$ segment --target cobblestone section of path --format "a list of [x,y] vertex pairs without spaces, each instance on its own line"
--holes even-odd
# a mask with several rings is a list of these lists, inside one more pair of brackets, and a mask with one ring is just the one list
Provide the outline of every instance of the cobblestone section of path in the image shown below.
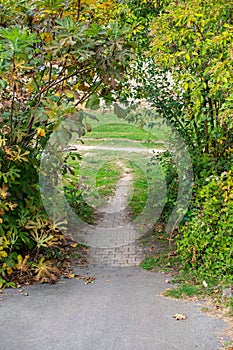
[[90,248],[89,253],[89,263],[94,265],[111,266],[138,266],[141,262],[143,258],[142,249],[135,241],[134,243],[128,244],[120,247],[112,248]]
[[[138,235],[136,229],[131,221],[130,212],[128,205],[128,199],[132,190],[132,177],[127,168],[126,168],[119,162],[123,169],[123,174],[117,186],[114,196],[109,199],[106,206],[100,208],[97,212],[98,219],[96,226],[93,227],[93,232],[87,232],[87,236],[92,236],[89,252],[89,263],[92,264],[110,266],[138,266],[142,260],[143,256],[143,252],[142,248],[137,241]],[[101,247],[100,240],[102,240],[102,245]]]

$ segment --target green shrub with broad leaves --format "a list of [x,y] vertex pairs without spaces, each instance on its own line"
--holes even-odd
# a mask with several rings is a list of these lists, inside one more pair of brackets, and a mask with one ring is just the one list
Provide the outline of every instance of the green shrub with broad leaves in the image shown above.
[[195,206],[188,220],[182,228],[181,231],[182,236],[177,239],[178,251],[179,257],[187,270],[191,270],[195,273],[198,280],[204,279],[209,280],[216,280],[220,281],[233,282],[233,171],[229,170],[220,174],[219,176],[211,176],[206,179],[206,184],[197,191],[195,202]]
[[[88,108],[95,111],[99,106],[100,98],[112,103],[114,93],[117,89],[131,54],[132,47],[129,43],[129,30],[120,19],[119,14],[123,5],[113,1],[92,1],[82,2],[74,0],[66,1],[37,0],[31,1],[7,0],[0,2],[0,144],[0,287],[12,285],[12,281],[24,281],[23,276],[27,274],[28,278],[43,281],[54,281],[59,274],[54,257],[59,254],[59,250],[65,239],[61,232],[63,221],[58,219],[56,225],[49,220],[43,207],[38,185],[39,167],[42,152],[50,136],[58,127],[62,121],[75,115],[77,116],[77,134],[80,138],[88,129],[87,116],[81,109]],[[65,147],[71,138],[69,130],[62,130],[59,147]],[[80,205],[80,194],[71,192],[68,199],[76,207]],[[51,171],[63,162],[58,158],[50,167]]]
[[[164,3],[165,9],[150,19],[149,25],[151,42],[130,71],[135,82],[132,90],[127,82],[121,92],[122,99],[130,98],[139,99],[144,98],[160,117],[164,119],[174,126],[188,147],[193,166],[194,179],[193,196],[188,212],[184,220],[179,226],[180,235],[176,237],[178,248],[178,254],[186,271],[191,271],[199,278],[232,280],[233,251],[232,216],[232,162],[233,158],[232,107],[233,98],[232,53],[233,26],[232,15],[232,2],[207,0],[203,2],[194,0]],[[167,165],[167,181],[172,184],[173,180],[169,175],[174,176],[173,165],[166,161]],[[171,208],[175,203],[174,191],[168,191],[168,198],[166,206]],[[149,118],[145,115],[145,123],[150,123],[151,119],[148,113]]]
[[[4,127],[1,130],[0,141],[1,145],[0,152],[0,179],[1,183],[0,192],[0,258],[1,263],[0,268],[0,288],[3,286],[13,286],[11,279],[20,279],[22,272],[29,272],[28,264],[30,255],[32,259],[36,257],[41,258],[40,254],[45,248],[54,247],[58,247],[61,243],[62,236],[59,231],[58,227],[50,222],[44,210],[39,192],[37,183],[38,179],[39,163],[36,156],[36,152],[29,148],[22,150],[20,146],[16,145],[11,146],[7,143],[10,129]],[[42,274],[44,279],[50,277]],[[36,268],[37,259],[33,262]],[[23,270],[21,264],[24,260],[24,265]],[[26,260],[23,259],[28,256]],[[35,279],[37,275],[35,272]]]

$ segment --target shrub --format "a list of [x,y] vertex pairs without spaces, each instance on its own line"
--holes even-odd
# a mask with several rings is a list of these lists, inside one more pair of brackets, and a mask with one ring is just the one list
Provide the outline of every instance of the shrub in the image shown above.
[[206,184],[198,190],[195,201],[196,210],[192,212],[190,217],[181,230],[182,237],[179,237],[177,241],[178,248],[178,252],[182,261],[186,268],[195,272],[199,279],[204,278],[228,281],[232,281],[233,271],[233,184],[232,169],[227,172],[223,172],[220,176],[211,176],[206,179]]
[[[113,6],[114,13],[107,14],[106,7],[97,5],[92,1],[81,5],[74,1],[37,1],[29,2],[16,0],[0,1],[1,12],[0,29],[0,110],[1,114],[0,123],[0,289],[4,284],[9,285],[11,278],[19,268],[22,259],[20,274],[30,270],[38,280],[47,281],[51,277],[52,282],[59,275],[51,260],[44,261],[43,256],[47,248],[58,247],[64,239],[59,230],[58,226],[49,220],[43,207],[38,186],[39,166],[42,152],[50,136],[63,120],[74,115],[79,116],[76,124],[77,134],[81,137],[88,129],[85,113],[80,111],[82,104],[86,101],[86,108],[95,109],[99,108],[100,96],[112,101],[112,93],[116,90],[130,54],[130,47],[126,38],[127,29],[117,25],[118,6]],[[67,130],[63,130],[58,136],[61,148],[66,146],[71,137]],[[70,194],[70,200],[76,205],[81,198],[77,196],[73,199]],[[51,172],[60,160],[55,164],[51,164]],[[109,20],[112,15],[115,21]]]

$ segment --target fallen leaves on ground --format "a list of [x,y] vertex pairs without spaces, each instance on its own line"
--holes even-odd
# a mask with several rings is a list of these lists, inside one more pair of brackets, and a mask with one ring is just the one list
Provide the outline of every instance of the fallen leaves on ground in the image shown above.
[[47,282],[53,283],[57,281],[60,278],[61,274],[61,270],[59,269],[55,266],[53,266],[53,261],[48,260],[46,262],[44,257],[42,257],[37,265],[35,264],[36,266],[35,271],[36,275],[34,278],[35,281],[42,283],[49,283]]
[[20,288],[21,285],[30,285],[38,282],[43,283],[56,283],[62,275],[69,275],[68,279],[76,277],[72,270],[74,266],[87,266],[86,256],[88,249],[84,246],[63,236],[62,237],[56,247],[48,253],[45,251],[39,252],[35,250],[34,252],[29,255],[18,255],[18,260],[8,279],[9,282],[14,282],[16,288]]
[[87,276],[79,275],[72,273],[68,273],[63,275],[65,277],[63,278],[74,279],[72,278],[82,279],[84,280],[84,284],[86,284],[93,283],[96,278],[93,276]]
[[177,314],[173,315],[173,319],[174,318],[177,320],[186,320],[187,318],[188,317],[184,314],[175,313]]
[[155,247],[153,245],[147,249],[149,250],[147,251],[152,252],[153,251]]
[[167,258],[169,259],[174,256],[177,256],[177,252],[175,251],[171,251],[173,252],[168,253]]

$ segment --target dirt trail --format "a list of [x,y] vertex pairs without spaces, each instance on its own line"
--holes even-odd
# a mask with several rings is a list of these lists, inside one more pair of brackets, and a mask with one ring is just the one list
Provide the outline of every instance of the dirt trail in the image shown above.
[[95,225],[84,226],[81,230],[81,236],[90,245],[89,254],[89,263],[98,265],[117,266],[138,266],[142,260],[143,256],[142,251],[142,247],[138,244],[137,239],[139,235],[132,221],[128,204],[128,199],[132,191],[132,176],[129,171],[129,169],[125,167],[121,161],[118,161],[118,165],[122,168],[122,173],[121,178],[118,183],[114,195],[110,198],[105,206],[98,209],[97,214],[98,219]]

